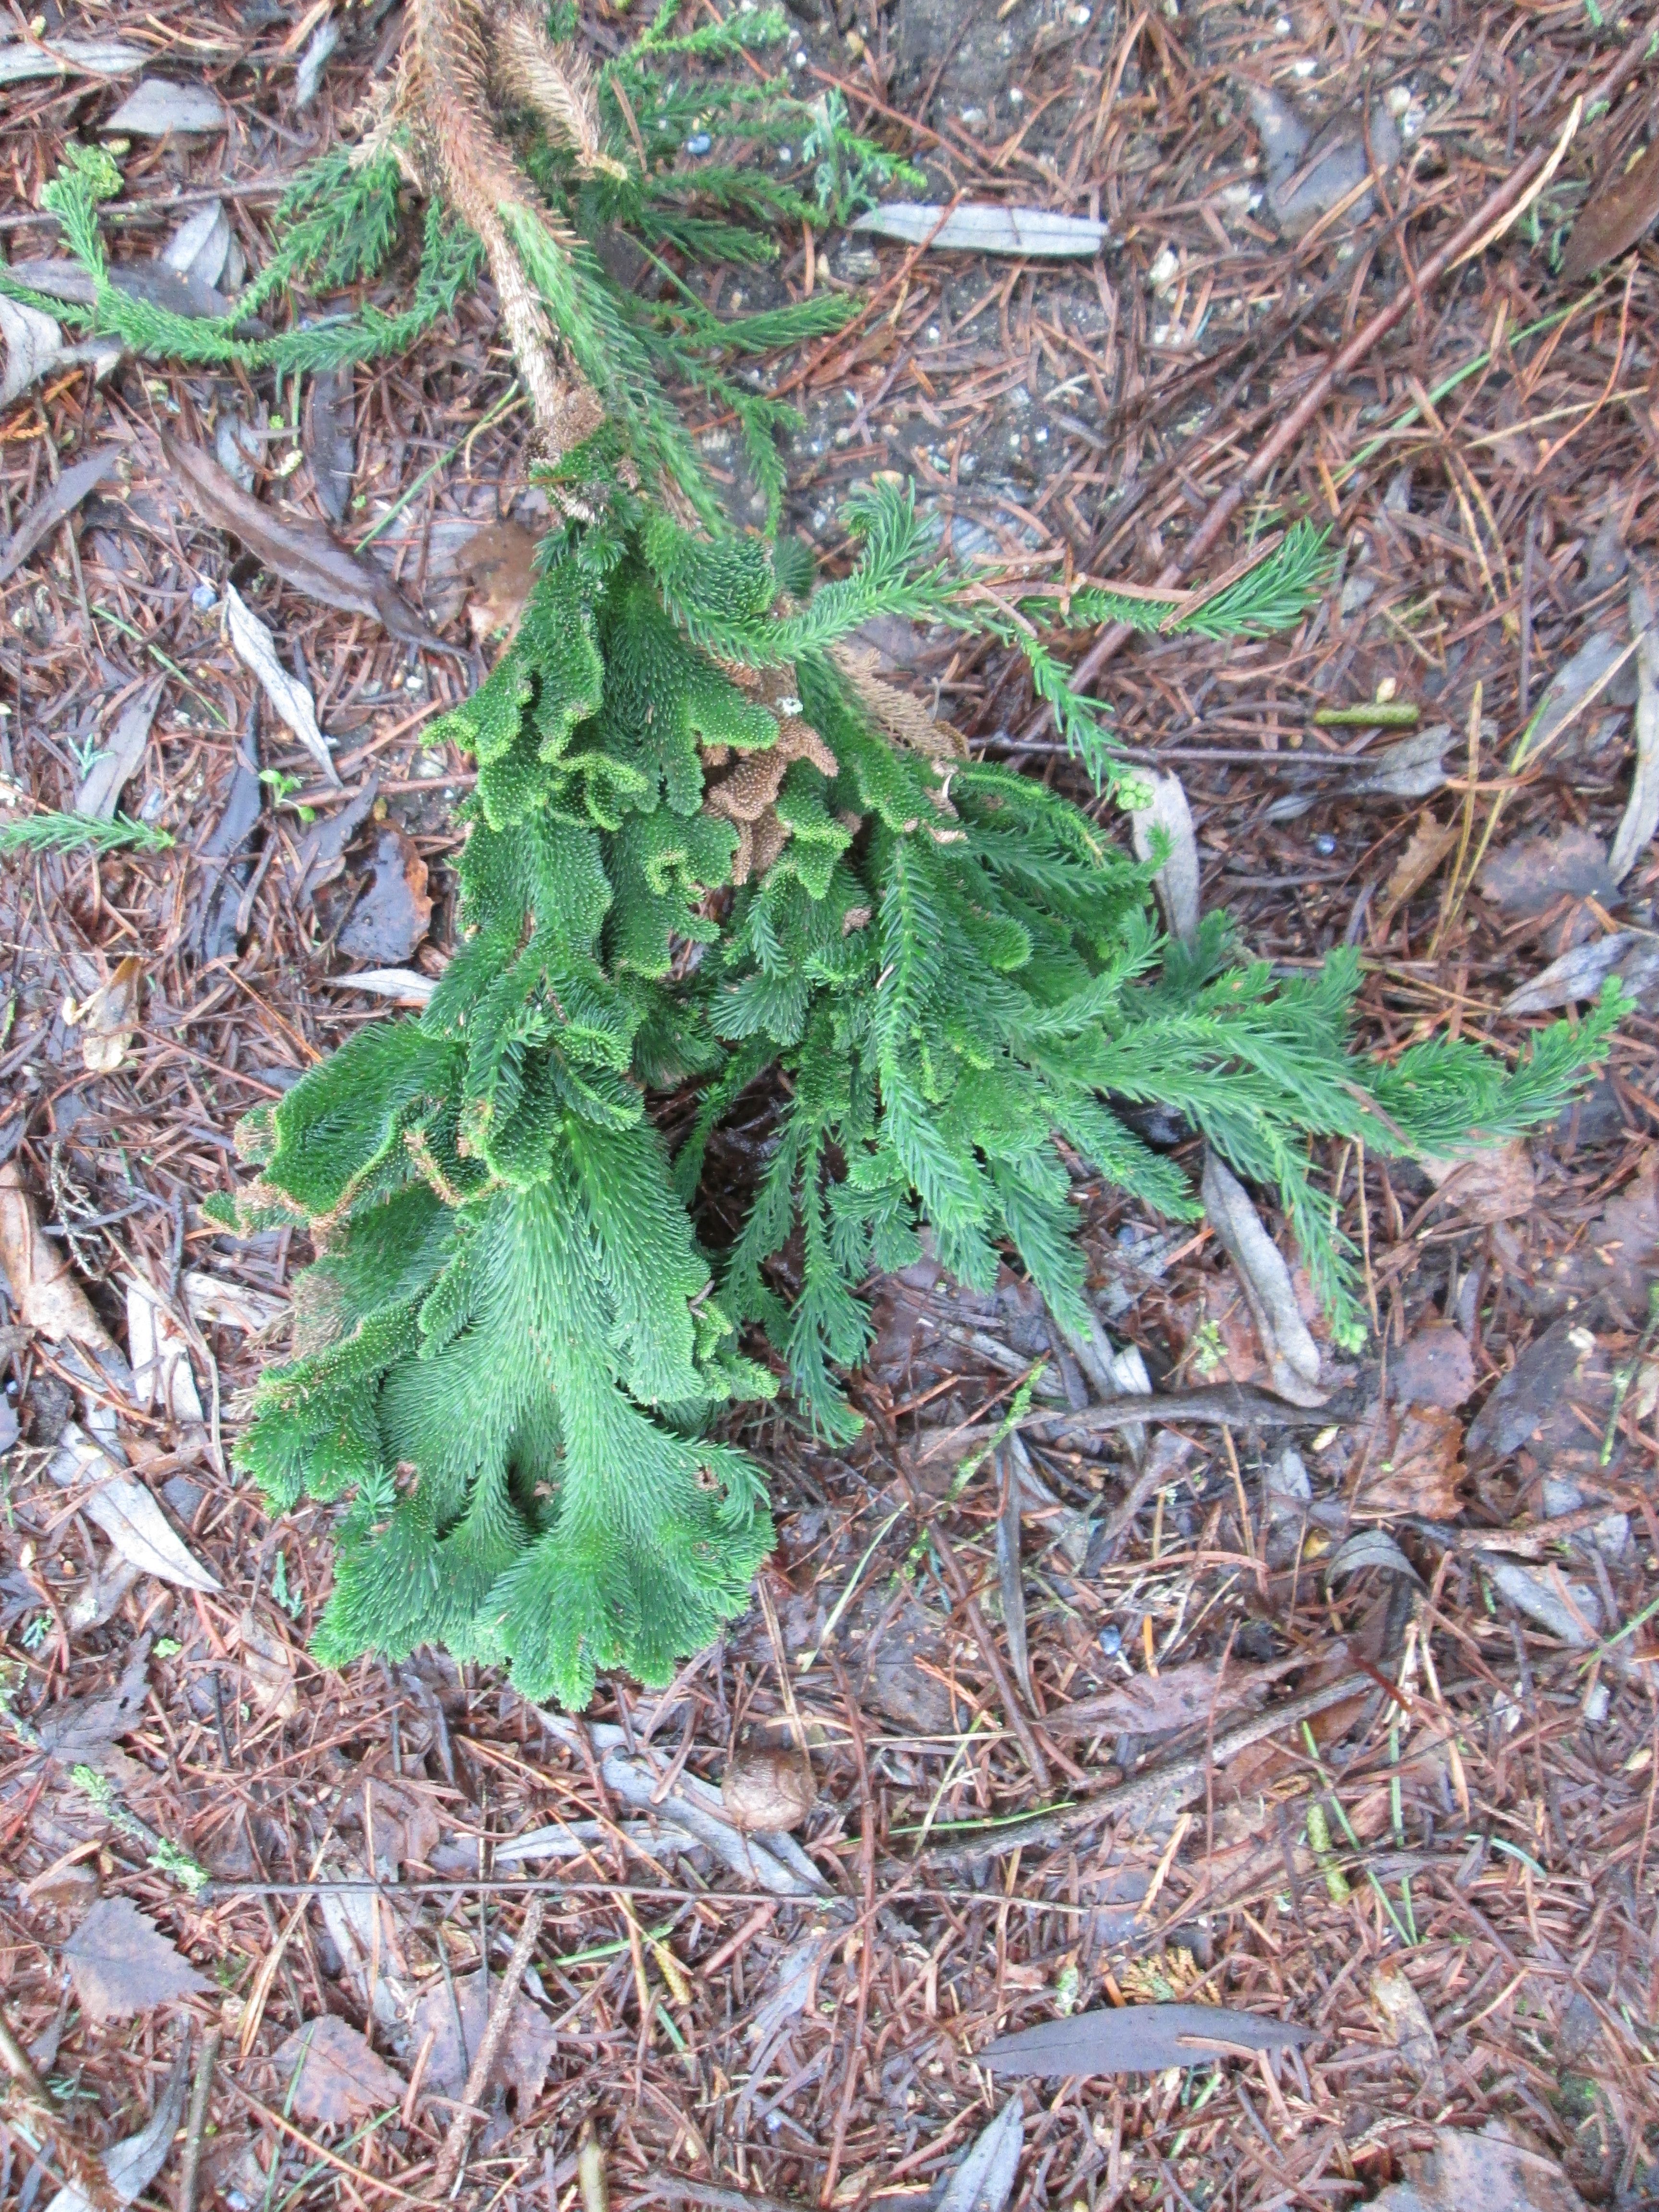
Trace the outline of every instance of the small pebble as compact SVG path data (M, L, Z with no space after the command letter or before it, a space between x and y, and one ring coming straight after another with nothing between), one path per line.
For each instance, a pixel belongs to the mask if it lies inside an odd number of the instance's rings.
M1109 1625L1099 1632L1098 1642L1103 1653L1108 1659L1120 1655L1122 1646L1122 1637L1121 1629L1116 1625Z
M708 132L700 131L692 135L685 143L685 151L689 155L700 156L708 154L712 148L712 137Z
M207 612L218 605L218 595L215 586L205 580L199 583L191 592L191 599L192 606L199 611Z
M1312 842L1316 851L1322 856L1329 856L1334 854L1336 848L1336 841L1334 836L1322 833L1314 836Z

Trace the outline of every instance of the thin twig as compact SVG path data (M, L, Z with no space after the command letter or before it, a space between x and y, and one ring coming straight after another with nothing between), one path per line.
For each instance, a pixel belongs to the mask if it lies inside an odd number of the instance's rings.
M928 1848L921 1856L928 1865L962 1863L1028 1846L1047 1847L1103 1820L1136 1817L1164 1801L1172 1790L1200 1780L1209 1765L1222 1765L1247 1748L1301 1721L1370 1690L1364 1678L1349 1676L1306 1692L1235 1728L1207 1747L1149 1769L1079 1802Z
M442 2145L426 2194L438 2202L447 2197L459 2172L480 2099L507 2033L521 1981L541 1931L544 1906L540 1895L532 1898L490 2010L484 2034L467 2075L459 2108Z
M215 2027L204 2038L192 2087L177 2202L177 2212L194 2212L204 2139L216 2064L222 2040L222 2030Z

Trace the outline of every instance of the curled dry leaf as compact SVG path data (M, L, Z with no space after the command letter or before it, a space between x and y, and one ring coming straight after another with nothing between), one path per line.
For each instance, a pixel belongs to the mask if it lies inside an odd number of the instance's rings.
M803 1752L792 1747L769 1746L742 1748L734 1754L722 1783L721 1796L726 1816L743 1832L775 1832L794 1829L805 1820L817 1800L817 1787L809 1757Z
M56 483L46 489L20 520L9 538L0 545L0 583L5 583L37 546L46 540L94 489L116 476L120 449L106 445L61 471ZM82 798L77 796L76 811L92 811ZM94 763L93 778L98 775L100 763ZM161 679L153 687L159 696Z
M211 1990L212 1984L184 1959L173 1942L126 1899L115 1896L97 1902L64 1946L64 1954L77 1997L90 2019L98 2023L149 2012L173 1998Z
M1457 818L1443 824L1425 811L1418 819L1408 842L1398 858L1383 890L1376 916L1378 930L1385 935L1400 909L1430 880L1445 857L1457 843L1461 832Z
M1472 1352L1462 1331L1449 1322L1433 1322L1419 1328L1389 1367L1389 1395L1399 1403L1455 1409L1470 1395L1477 1380Z
M150 1638L142 1636L112 1691L100 1696L69 1700L50 1709L35 1722L39 1746L66 1767L82 1763L94 1765L136 1724L146 1701Z
M204 1422L204 1411L190 1363L190 1340L163 1297L148 1283L133 1277L128 1282L126 1300L130 1361L133 1372L135 1401L147 1411L159 1407L175 1424L194 1426Z
M1229 1667L1224 1674L1218 1661L1193 1661L1162 1669L1157 1675L1140 1674L1098 1697L1051 1709L1043 1720L1048 1733L1115 1732L1148 1736L1202 1724L1270 1682L1281 1669Z
M259 1334L285 1321L291 1310L288 1300L202 1271L186 1271L181 1280L187 1310L197 1323L225 1325L252 1334Z
M289 1719L300 1710L292 1656L286 1644L260 1620L251 1607L244 1607L238 1622L235 1637L244 1675L261 1711L280 1719Z
M239 658L255 676L280 719L316 761L331 783L341 782L327 741L318 725L313 696L307 686L285 671L278 659L273 633L246 605L234 586L226 583L224 597L230 641Z
M66 1027L82 1029L82 1060L88 1074L105 1074L115 1072L124 1064L137 1024L144 967L140 957L130 954L121 960L112 976L82 1001L65 999L61 1013Z
M1491 1224L1528 1214L1535 1201L1535 1179L1529 1155L1522 1141L1514 1140L1499 1147L1458 1158L1424 1155L1419 1163L1445 1201L1466 1218L1476 1223Z
M404 968L368 969L325 979L331 988L350 990L407 1005L422 1006L428 1003L436 989L438 978Z
M1406 2066L1420 2081L1425 2092L1437 2101L1443 2100L1447 2084L1437 2039L1421 1997L1398 1963L1388 1960L1374 1971L1369 1988L1372 2004Z
M399 824L389 821L380 827L367 883L337 939L339 950L349 957L395 963L407 958L428 932L433 906L427 866L412 838Z
M331 2125L348 2124L401 2103L406 2084L370 2046L362 2034L339 2016L325 2014L295 2028L273 2054L272 2062L283 2077L291 2080L293 2108L304 2118Z
M1492 2122L1478 2134L1449 2128L1437 2129L1430 2154L1406 2153L1406 2178L1390 2184L1372 2201L1371 2212L1586 2212L1583 2201L1556 2162L1509 2140L1500 2123Z
M21 1322L57 1343L70 1341L94 1352L110 1349L112 1341L79 1285L64 1248L43 1237L15 1162L0 1164L0 1268L4 1271Z
M189 2079L189 2040L184 2038L152 2117L144 2128L101 2154L100 2162L117 2203L130 2205L149 2188L167 2160L183 2116ZM46 2208L46 2212L93 2212L92 2204L82 2188L71 2185L59 2190Z
M1379 1407L1375 1416L1371 1447L1353 1504L1358 1513L1385 1518L1412 1513L1442 1521L1455 1518L1462 1506L1457 1491L1466 1472L1462 1457L1463 1429L1453 1413L1436 1406L1412 1406L1402 1408Z
M460 550L456 567L470 585L466 607L469 626L476 641L498 635L509 639L514 635L535 576L536 538L520 525L508 520L481 528Z
M496 1980L486 1993L483 1974L455 1978L452 1993L441 1977L428 1987L416 2006L410 2033L417 2047L431 2033L433 2039L424 2082L428 2097L452 2100L461 2095L471 2063L482 2045L488 2021L490 1997L500 1986ZM513 1992L511 2014L503 2041L485 2086L485 2094L494 2089L512 2090L518 2114L526 2116L538 2097L558 2043L550 2024L521 1990Z

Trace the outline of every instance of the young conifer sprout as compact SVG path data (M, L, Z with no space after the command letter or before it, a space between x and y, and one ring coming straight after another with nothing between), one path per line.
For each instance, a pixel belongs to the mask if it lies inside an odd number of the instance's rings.
M1123 805L1145 798L1113 751L1104 708L1073 690L1042 632L1111 621L1251 636L1296 623L1326 573L1319 535L1303 524L1223 594L1165 603L947 568L908 489L876 483L846 512L858 553L848 574L817 582L807 550L779 532L786 410L732 363L837 325L858 303L838 292L732 322L711 314L685 273L713 260L752 269L775 255L774 229L839 220L901 174L891 157L848 133L841 107L719 66L780 38L783 18L755 11L677 35L672 3L629 48L590 72L532 9L410 0L401 69L357 146L328 156L295 189L271 262L226 325L180 321L110 283L97 208L119 181L107 154L74 149L52 199L95 285L88 321L158 356L290 371L404 349L486 270L535 417L539 471L557 514L519 632L477 692L426 735L472 756L456 951L419 1017L373 1023L240 1131L257 1176L216 1217L245 1231L284 1221L308 1230L317 1258L298 1281L292 1355L260 1382L239 1456L277 1509L308 1496L347 1500L318 1651L334 1663L429 1643L507 1667L525 1695L580 1706L605 1667L658 1684L744 1607L772 1537L761 1468L716 1433L730 1410L775 1393L823 1438L856 1433L845 1389L871 1334L862 1284L915 1259L924 1226L943 1268L988 1289L1004 1256L1029 1273L1062 1324L1087 1327L1073 1177L1102 1176L1172 1219L1200 1211L1188 1176L1127 1126L1126 1105L1171 1108L1241 1176L1277 1196L1338 1343L1364 1340L1352 1261L1320 1181L1320 1138L1408 1156L1503 1139L1557 1113L1604 1054L1620 999L1535 1035L1511 1065L1463 1040L1428 1039L1384 1061L1351 1048L1357 954L1288 978L1246 957L1218 915L1185 947L1159 935L1146 866L1120 836L1037 781L985 761L874 665L856 633L880 613L994 636L1018 649L1077 759ZM705 1249L691 1218L711 1134L750 1091L775 1109L766 1165L727 1249ZM293 289L368 283L397 243L406 185L425 198L423 252L406 301L249 340L236 332ZM737 419L765 512L764 533L732 522L670 390ZM600 245L627 232L654 295L616 283ZM672 1157L655 1114L692 1085L696 1120Z

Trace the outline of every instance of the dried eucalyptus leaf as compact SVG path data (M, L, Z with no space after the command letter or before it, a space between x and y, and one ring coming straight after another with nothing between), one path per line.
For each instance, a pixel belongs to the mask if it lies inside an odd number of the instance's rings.
M1090 258L1100 250L1109 232L1104 222L1040 210L969 203L949 210L936 204L895 202L868 210L851 226L854 230L915 246L928 244L932 248L1042 258Z
M1641 582L1633 580L1630 593L1631 627L1638 643L1636 657L1638 694L1635 723L1637 759L1629 799L1608 859L1608 874L1615 884L1622 882L1659 828L1659 632L1651 599Z
M16 40L0 46L0 86L73 73L92 76L118 76L141 68L151 57L150 49L118 40L52 39L49 42Z
M204 134L222 132L228 126L229 114L220 99L206 87L158 78L143 80L102 125L104 131L137 137L162 137L171 134Z
M222 1583L192 1554L173 1529L150 1492L125 1473L77 1424L70 1423L46 1469L52 1479L66 1490L95 1483L80 1508L104 1533L122 1557L140 1571L173 1585L206 1592L219 1590Z
M166 679L157 678L148 684L125 708L80 786L75 799L75 811L106 821L113 818L123 788L142 763Z
M341 783L328 744L317 722L313 699L308 688L284 669L278 659L273 633L246 605L234 586L227 583L224 595L230 639L238 657L253 672L276 714L319 765L331 783Z
M1200 1189L1207 1218L1237 1272L1269 1362L1274 1390L1296 1405L1320 1404L1320 1353L1297 1306L1289 1267L1264 1228L1243 1185L1212 1149L1207 1152Z
M1178 776L1153 773L1147 778L1153 793L1151 805L1131 814L1131 825L1135 856L1144 863L1154 859L1159 832L1168 848L1154 878L1154 887L1170 932L1185 945L1195 939L1200 921L1200 872L1194 829L1184 789Z
M934 2212L1002 2212L1012 2192L1024 2144L1024 2112L1020 2098L1012 2097L980 2134L948 2179L936 2205Z
M179 2049L153 2115L144 2128L100 2154L110 2186L119 2203L131 2204L149 2188L167 2161L184 2113L188 2081L189 2043L187 2035ZM70 2185L58 2191L45 2212L94 2212L88 2199L79 2187Z
M1228 2008L1186 2003L1167 2003L1096 2010L1049 2021L999 2039L976 2056L979 2063L998 2075L1075 2078L1119 2073L1152 2074L1166 2069L1206 2065L1222 2054L1267 2051L1301 2045L1313 2038L1313 2029L1273 2018Z
M54 319L40 310L0 294L0 344L3 349L3 360L0 362L0 407L7 406L62 359L64 349L62 329Z

